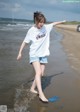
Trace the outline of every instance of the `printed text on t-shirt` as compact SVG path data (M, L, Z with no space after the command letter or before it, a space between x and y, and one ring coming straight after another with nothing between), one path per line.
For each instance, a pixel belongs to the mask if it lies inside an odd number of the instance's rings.
M45 33L41 34L38 34L36 38L37 40L44 37L45 35Z

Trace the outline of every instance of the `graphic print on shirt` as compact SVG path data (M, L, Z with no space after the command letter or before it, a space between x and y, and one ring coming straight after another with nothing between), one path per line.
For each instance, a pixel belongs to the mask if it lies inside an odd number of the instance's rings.
M45 35L45 32L41 32L43 33L38 34L36 37L37 40L41 38L45 37L46 33Z

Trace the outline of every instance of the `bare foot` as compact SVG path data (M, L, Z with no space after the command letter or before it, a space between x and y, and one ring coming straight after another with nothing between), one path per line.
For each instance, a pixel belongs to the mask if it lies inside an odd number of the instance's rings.
M33 89L32 89L30 89L30 92L37 94L39 93L35 90Z
M48 99L43 95L41 96L39 96L39 98L42 102L47 103L48 103Z

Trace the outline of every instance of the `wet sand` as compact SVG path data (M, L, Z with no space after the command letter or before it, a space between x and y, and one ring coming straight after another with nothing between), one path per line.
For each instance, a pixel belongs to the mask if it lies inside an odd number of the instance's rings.
M48 59L48 63L49 62L46 66L45 76L42 79L42 84L43 90L47 98L49 98L53 96L59 96L60 98L60 100L56 102L52 103L50 102L47 104L42 103L39 99L37 95L32 95L29 91L30 86L32 82L33 81L29 82L29 89L26 83L24 86L22 86L23 89L22 96L18 97L20 96L19 95L17 96L18 98L15 102L15 109L16 111L18 107L20 107L22 106L25 110L24 105L26 106L27 104L28 108L28 111L31 112L80 112L80 77L79 70L74 70L73 68L75 68L79 69L80 66L76 63L80 62L76 60L78 59L78 60L80 59L79 54L79 37L80 33L73 31L68 30L59 28L59 29L56 30L61 33L54 33L56 34L55 36L53 32L51 34L51 46L50 48L51 54ZM26 91L28 96L27 95L27 100L26 99ZM24 100L22 100L20 102L20 97ZM56 38L55 40L56 36L57 34L57 40ZM63 35L63 38L60 38L60 36L62 37ZM28 100L30 101L26 102ZM22 104L21 105L21 106L18 105Z

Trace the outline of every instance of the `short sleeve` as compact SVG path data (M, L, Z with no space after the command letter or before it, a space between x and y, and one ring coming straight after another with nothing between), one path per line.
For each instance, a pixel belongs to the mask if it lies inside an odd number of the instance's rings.
M52 24L54 23L49 23L51 24L47 24L46 27L48 32L50 32L52 29L54 25Z
M25 37L24 41L25 43L29 43L30 41L30 32L28 31Z

